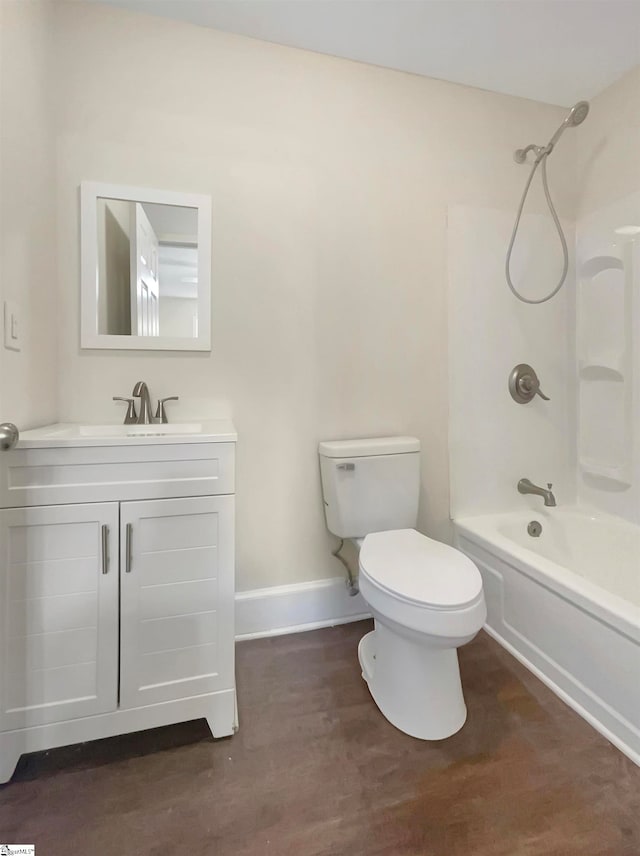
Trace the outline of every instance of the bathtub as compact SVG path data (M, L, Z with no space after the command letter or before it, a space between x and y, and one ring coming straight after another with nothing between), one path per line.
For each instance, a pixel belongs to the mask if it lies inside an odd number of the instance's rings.
M476 563L483 577L488 613L485 630L624 753L640 766L640 527L606 515L594 514L575 508L543 508L527 511L463 518L454 520L455 544ZM542 525L540 537L532 537L526 528L533 519Z

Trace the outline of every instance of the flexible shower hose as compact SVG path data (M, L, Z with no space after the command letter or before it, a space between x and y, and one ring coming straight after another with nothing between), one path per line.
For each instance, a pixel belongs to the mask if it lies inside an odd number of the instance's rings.
M507 252L505 270L507 283L514 296L524 303L531 304L543 304L555 296L561 288L566 278L568 270L568 249L564 233L549 192L546 168L546 160L551 151L545 151L541 156L536 158L527 181L519 207ZM510 273L510 265L512 252L524 206L535 172L541 163L542 182L547 202L562 245L563 257L563 269L561 277L555 288L545 297L538 299L532 299L522 296L516 289L512 281Z

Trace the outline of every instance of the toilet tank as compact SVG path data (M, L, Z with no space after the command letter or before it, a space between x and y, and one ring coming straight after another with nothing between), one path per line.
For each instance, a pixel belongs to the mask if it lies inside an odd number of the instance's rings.
M336 536L347 539L362 537L372 532L415 527L417 523L419 488L420 445L418 439L405 436L322 442L319 447L322 486L327 527Z

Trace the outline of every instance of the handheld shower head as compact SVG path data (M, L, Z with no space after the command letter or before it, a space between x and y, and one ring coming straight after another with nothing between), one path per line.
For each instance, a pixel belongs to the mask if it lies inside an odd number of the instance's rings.
M569 125L576 126L582 123L586 118L589 112L590 106L588 101L579 101L571 109L565 121Z
M547 145L548 151L555 145L562 134L567 127L575 127L581 124L587 117L590 107L588 101L579 101L571 109L560 126L554 134Z
M518 149L514 154L514 158L517 163L525 163L528 152L533 151L535 155L535 159L521 199L506 256L505 273L508 286L514 296L523 302L531 304L539 304L548 301L559 291L565 281L568 269L569 257L566 239L549 192L546 169L547 165L547 159L561 135L567 127L574 127L581 124L587 117L590 108L588 101L579 101L572 107L560 126L553 135L546 147L531 144L522 149ZM546 199L555 225L558 232L563 254L563 270L558 283L550 293L539 299L530 299L522 296L517 290L512 282L510 268L512 252L527 195L536 171L540 165L542 181Z

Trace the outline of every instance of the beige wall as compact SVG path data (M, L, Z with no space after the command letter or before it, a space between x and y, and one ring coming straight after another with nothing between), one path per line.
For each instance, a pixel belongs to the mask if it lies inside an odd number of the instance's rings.
M50 107L51 93L50 41L53 7L47 0L1 0L0 5L0 340L2 336L2 299L9 299L18 304L23 348L19 353L5 350L0 341L0 420L12 420L22 429L54 421L57 409L56 348L57 327L56 316L55 167L55 145Z
M580 128L577 137L577 215L583 216L640 189L640 65L631 71L592 100L588 119Z
M146 379L154 395L180 394L173 419L231 413L238 430L238 589L244 589L341 575L341 567L328 553L335 541L325 532L316 451L320 439L404 433L417 434L423 445L422 529L439 537L449 537L449 485L447 461L446 222L449 203L464 203L514 209L524 181L522 169L512 162L513 149L530 141L543 142L565 113L553 107L90 4L62 3L57 20L58 215L59 231L61 418L68 420L117 420L110 395L128 393L137 379ZM84 178L211 194L213 205L213 351L206 355L81 352L78 343L78 185ZM561 212L573 210L570 138L549 166Z

